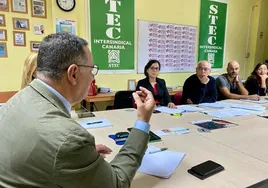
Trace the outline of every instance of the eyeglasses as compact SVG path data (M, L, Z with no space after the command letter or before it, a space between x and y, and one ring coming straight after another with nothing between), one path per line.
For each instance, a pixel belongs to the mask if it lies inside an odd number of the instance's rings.
M210 70L209 68L198 67L198 70L202 71L203 70L206 72Z
M150 67L150 68L153 72L154 70L159 71L159 67Z
M97 75L99 68L97 65L90 66L88 65L81 65L77 64L77 66L86 67L92 68L92 73L95 77Z

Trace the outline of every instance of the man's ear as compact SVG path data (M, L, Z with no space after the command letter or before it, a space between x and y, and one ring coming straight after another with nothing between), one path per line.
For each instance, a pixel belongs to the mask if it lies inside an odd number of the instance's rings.
M70 85L76 85L77 83L77 75L78 77L79 67L77 65L73 64L71 65L70 65L67 71L67 77L68 81L72 84Z

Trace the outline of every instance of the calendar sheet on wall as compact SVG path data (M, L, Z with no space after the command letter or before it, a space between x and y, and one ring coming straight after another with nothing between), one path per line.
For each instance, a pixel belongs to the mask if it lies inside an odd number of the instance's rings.
M196 65L196 44L197 26L191 26L172 24L162 23L147 21L139 20L138 23L139 32L138 33L138 73L143 73L145 66L150 59L154 59L158 60L161 64L161 72L194 72Z

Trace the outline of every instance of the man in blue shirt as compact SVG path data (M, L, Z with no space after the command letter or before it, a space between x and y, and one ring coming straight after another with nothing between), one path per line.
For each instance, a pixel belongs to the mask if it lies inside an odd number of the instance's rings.
M218 100L233 99L238 99L236 100L244 99L255 100L259 100L260 98L257 94L249 95L247 90L244 86L239 76L240 66L238 62L236 61L230 61L227 66L227 73L223 74L218 77L217 76L216 82L217 90L219 95Z
M217 99L217 95L216 88L215 79L209 75L211 71L211 64L207 61L200 61L197 66L196 69L196 74L193 75L186 79L183 88L182 103L185 104L196 104L208 102L211 103L216 101Z

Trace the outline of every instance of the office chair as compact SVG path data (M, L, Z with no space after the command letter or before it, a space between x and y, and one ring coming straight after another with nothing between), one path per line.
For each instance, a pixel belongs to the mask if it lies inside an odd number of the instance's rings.
M133 99L132 95L133 91L120 91L116 92L114 100L114 105L112 106L108 106L107 105L106 110L119 109L129 108L133 108Z
M177 92L173 97L174 103L176 105L181 105L182 103L182 91Z

